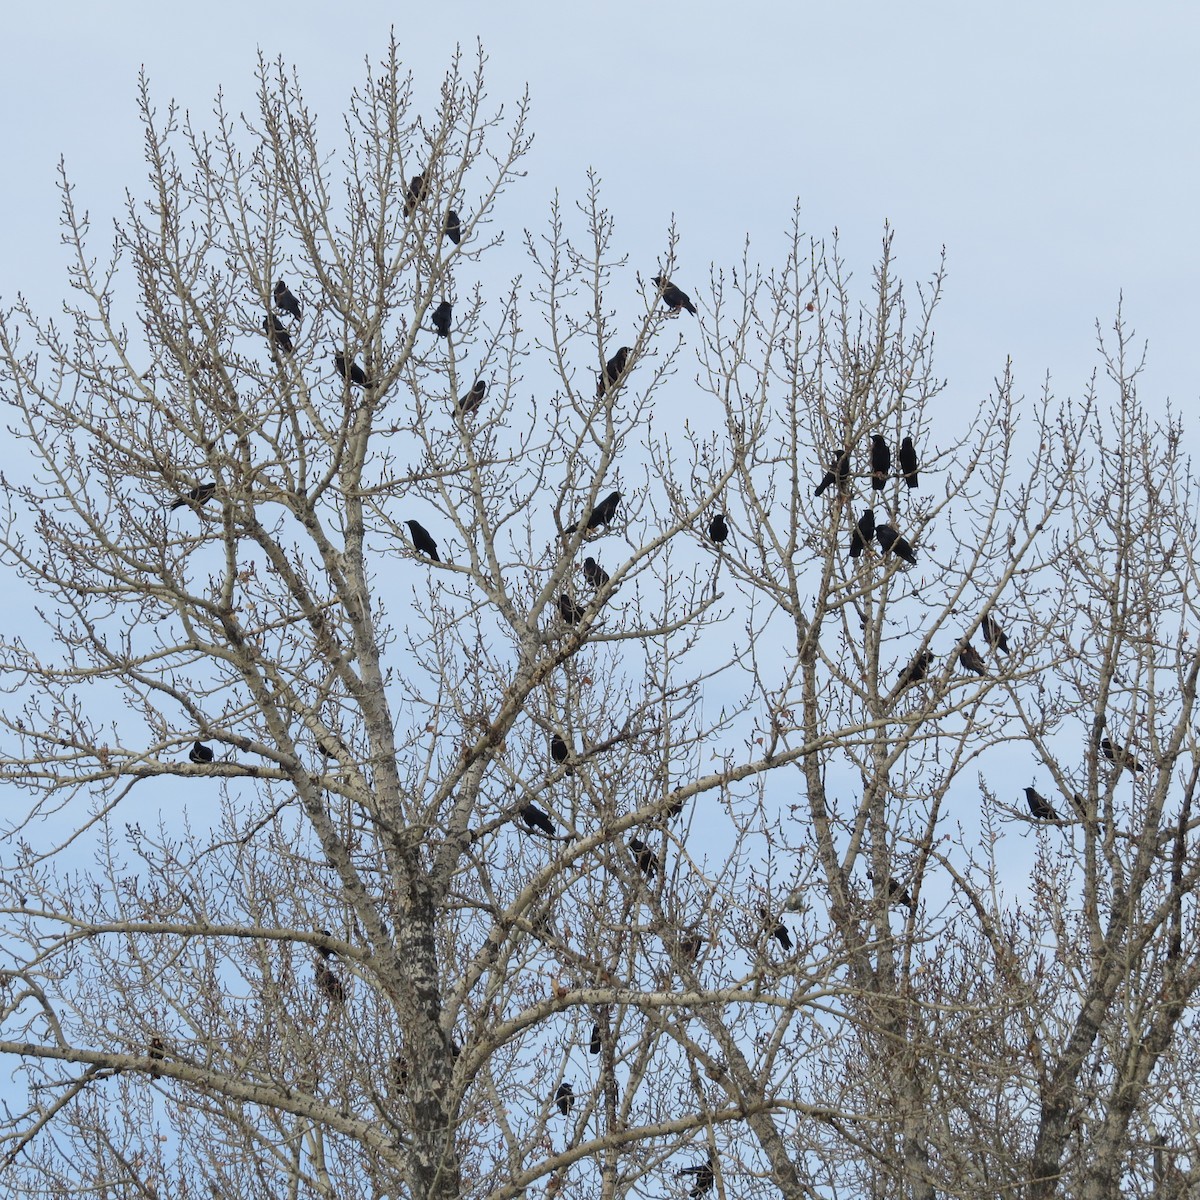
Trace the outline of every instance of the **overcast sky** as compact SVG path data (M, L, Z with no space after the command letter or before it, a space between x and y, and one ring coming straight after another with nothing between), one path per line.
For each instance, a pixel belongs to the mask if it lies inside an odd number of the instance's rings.
M583 194L585 169L596 166L625 243L657 252L672 212L683 231L682 274L698 291L710 265L737 259L746 234L762 260L778 259L794 201L800 199L806 232L821 237L838 227L849 259L867 269L886 220L894 226L901 273L926 277L946 245L950 280L938 327L940 367L956 403L986 389L1010 354L1027 393L1051 370L1059 394L1077 394L1091 365L1096 317L1109 324L1122 289L1130 322L1151 346L1142 399L1192 405L1200 386L1193 348L1195 317L1199 9L1180 3L876 3L638 4L462 3L232 4L217 0L190 6L119 2L10 5L6 14L2 141L7 180L0 234L0 299L20 289L53 305L63 291L54 184L57 159L64 154L81 200L98 217L117 212L126 186L140 190L145 175L134 103L137 71L143 64L162 103L173 96L199 116L221 87L233 109L251 104L256 50L296 65L311 104L333 132L367 55L378 59L393 22L422 94L431 98L454 46L480 38L490 56L490 94L496 102L531 89L537 141L520 197L536 225L556 187L567 200Z

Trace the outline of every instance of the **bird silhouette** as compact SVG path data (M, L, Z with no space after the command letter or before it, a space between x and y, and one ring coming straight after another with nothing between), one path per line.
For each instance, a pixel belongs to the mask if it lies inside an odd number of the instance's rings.
M362 368L352 361L348 363L347 356L339 350L334 356L336 370L347 382L362 388L374 388L374 383L368 380Z
M821 481L814 490L814 496L820 496L831 486L836 484L839 492L844 495L849 495L850 453L847 449L833 458Z
M197 739L188 753L189 760L193 763L198 764L207 764L213 762L214 758L214 751L209 747Z
M431 318L433 327L439 336L446 337L450 335L453 308L451 302L443 299L436 307Z
M714 1162L712 1153L710 1152L706 1161L703 1165L686 1168L677 1172L677 1178L689 1175L695 1176L695 1182L689 1193L690 1200L695 1200L712 1189L715 1183Z
M565 592L560 594L558 601L558 610L563 621L570 626L578 625L583 618L585 610L579 607L569 595Z
M441 562L438 553L436 541L425 527L415 520L408 520L404 522L409 526L413 543L416 550L425 555L436 562Z
M555 1101L560 1112L564 1117L568 1115L575 1102L575 1097L572 1084L564 1081L558 1088L555 1095Z
M984 677L987 673L984 661L979 653L970 642L964 642L959 654L959 662L963 669Z
M653 878L658 868L657 857L652 849L643 842L636 838L631 838L628 843L629 848L634 854L638 866L647 879Z
M770 936L778 941L785 952L791 952L793 944L788 930L781 920L773 920L769 910L764 906L760 906L759 911L768 929L772 926Z
M931 651L927 649L918 653L901 672L897 681L897 691L905 688L912 684L923 681L926 677L928 669L935 657Z
M687 295L663 276L656 276L651 280L659 289L662 300L668 306L671 315L678 316L681 310L685 310L695 316L697 311Z
M483 402L489 384L482 378L478 378L469 392L458 401L458 411L465 416L477 410Z
M870 460L873 490L883 491L891 465L891 454L886 439L881 435L872 435L871 441Z
M520 810L520 815L526 826L531 830L538 829L550 836L554 836L557 830L548 814L532 803L527 803Z
M458 245L461 240L461 226L459 216L456 210L451 209L447 211L444 227L444 234L453 244Z
M902 441L899 453L900 466L904 476L905 483L910 490L919 487L918 466L918 460L915 448L911 437L906 436Z
M295 349L287 329L274 313L267 313L264 317L262 322L264 334L273 350L277 348L291 355Z
M338 1006L344 1005L346 1000L346 992L344 984L328 964L333 952L323 948L318 948L319 957L315 969L315 981L318 988L331 1002Z
M607 389L613 387L619 380L626 370L629 356L632 352L631 347L621 347L612 358L607 361L604 371L598 379L597 392L597 398L603 397Z
M598 1022L593 1022L589 1044L589 1053L592 1055L599 1055L602 1046L600 1026Z
M985 612L982 617L981 626L983 637L989 646L994 646L1000 651L1006 654L1010 653L1009 644L1005 633L997 621L991 616L990 612Z
M602 525L606 527L612 522L621 500L621 492L613 491L591 511L585 523L585 530L590 531L598 528ZM580 524L574 523L563 529L564 536L574 533L578 530Z
M550 742L550 749L552 760L559 765L567 764L570 755L570 749L567 743L558 733L553 733ZM576 774L573 766L568 766L564 773L569 776Z
M589 556L585 558L582 569L586 581L593 587L598 589L610 582L610 575L600 567L595 558Z
M729 531L725 513L717 513L710 521L708 527L708 536L714 544L721 545L728 539Z
M199 508L215 495L216 482L209 482L195 486L182 496L178 498L169 506L169 510L173 511L193 502Z
M915 565L917 560L914 550L908 541L899 535L895 529L889 524L875 525L875 535L879 542L883 553L893 552L900 558L911 565Z
M867 508L859 519L851 535L850 554L851 559L860 557L865 549L874 539L876 531L874 508Z
M889 904L900 904L912 910L915 906L915 902L905 887L888 875L886 882L886 888ZM874 882L874 877L871 871L867 871L867 879Z
M1120 769L1129 768L1132 774L1139 773L1143 769L1140 763L1123 747L1113 744L1106 735L1101 739L1100 746L1101 751L1107 760L1114 763Z
M279 280L274 284L273 296L276 306L282 311L300 320L302 315L300 305L294 294L288 288L283 280Z
M1052 805L1031 786L1024 789L1027 802L1030 812L1035 819L1041 821L1058 821L1058 815Z
M406 189L405 205L406 215L411 216L420 202L427 194L427 185L423 173L418 173L411 178Z

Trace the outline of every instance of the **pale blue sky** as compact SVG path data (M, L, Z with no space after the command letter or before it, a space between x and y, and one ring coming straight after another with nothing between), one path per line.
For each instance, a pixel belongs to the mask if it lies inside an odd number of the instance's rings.
M0 234L0 298L20 288L51 305L62 291L53 181L60 152L93 214L111 213L144 176L134 105L136 72L145 63L157 95L204 113L221 85L235 108L250 101L256 48L297 65L310 102L334 133L347 94L395 24L421 88L430 95L455 44L481 37L490 55L491 97L508 98L530 83L537 142L519 199L536 225L555 186L569 199L582 193L587 166L601 170L606 199L630 250L652 262L671 212L681 224L686 281L699 291L710 261L732 262L748 232L761 258L775 257L797 195L808 232L820 236L838 226L850 261L868 265L885 219L893 223L901 272L924 277L945 243L951 272L939 328L940 363L958 403L986 387L1010 353L1028 392L1051 370L1059 393L1077 393L1090 366L1094 319L1110 320L1121 288L1132 324L1152 345L1143 399L1169 395L1186 409L1200 390L1200 373L1191 351L1197 320L1195 222L1200 11L1186 4L1054 3L762 3L742 8L702 1L681 5L507 3L234 5L221 0L191 7L129 2L14 6L6 13L5 62L0 78L7 185Z

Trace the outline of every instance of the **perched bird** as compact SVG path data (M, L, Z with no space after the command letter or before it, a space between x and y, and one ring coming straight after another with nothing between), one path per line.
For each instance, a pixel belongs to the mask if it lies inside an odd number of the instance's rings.
M165 1043L159 1035L153 1035L149 1041L148 1056L153 1063L161 1062L165 1056ZM160 1078L161 1072L155 1067L151 1067L149 1074L154 1079Z
M888 875L886 883L889 904L900 904L911 909L915 907L915 903L905 887ZM867 879L874 883L874 877L871 871L867 871Z
M637 838L631 838L628 843L629 848L634 854L638 866L648 880L654 876L658 867L657 857L652 849Z
M328 964L328 960L332 957L332 952L318 947L319 958L315 970L315 981L318 988L330 1001L339 1006L344 1005L346 998L345 986Z
M686 801L677 798L669 804L665 810L664 815L667 820L671 820L681 815L684 810Z
M794 948L789 932L781 920L774 922L774 927L769 935L778 941L785 952L789 952ZM768 909L761 905L759 911L768 927L772 926L772 918Z
M1004 631L996 620L991 616L989 612L985 612L982 618L981 629L985 640L989 646L993 646L1005 653L1010 653L1008 641Z
M264 334L273 349L277 347L289 354L293 353L294 347L289 334L286 328L274 313L267 313L264 317L262 322Z
M210 482L194 486L183 496L178 498L169 506L169 510L173 511L190 503L195 503L198 508L212 498L216 490L216 482Z
M1029 809L1034 818L1041 821L1058 821L1058 815L1052 805L1032 787L1026 787L1024 791Z
M874 508L869 508L864 511L852 533L850 549L850 558L859 558L864 550L874 539L876 531Z
M891 453L885 438L881 435L872 435L871 441L870 462L872 477L872 488L877 491L883 491L891 465Z
M892 550L900 558L911 565L915 565L917 561L915 553L911 545L905 538L901 537L893 527L887 524L875 526L875 533L884 554Z
M711 541L718 545L722 544L727 540L729 533L725 513L717 513L710 521L708 527L708 534Z
M918 487L918 461L916 451L911 437L906 436L902 441L899 453L900 464L906 484L909 489L914 489Z
M477 410L483 402L488 386L487 381L480 377L475 382L469 392L458 401L458 411L465 416Z
M282 311L301 320L301 310L299 302L283 281L279 280L274 284L273 296L276 306Z
M663 276L656 276L651 280L660 290L661 297L668 307L672 316L677 316L682 309L696 316L697 311L687 295Z
M589 556L585 558L582 569L586 581L595 588L599 589L610 581L610 575L600 567L595 558Z
M597 397L603 397L606 390L616 384L627 368L629 355L633 352L630 347L621 347L612 358L607 361L603 374L598 378Z
M694 962L698 959L703 945L703 939L690 930L681 933L677 943L680 954L687 961Z
M584 615L584 609L580 608L566 592L560 594L558 602L558 608L560 615L565 623L572 626L579 624Z
M555 764L561 765L567 763L570 756L570 747L559 734L555 733L551 736L550 745L551 757ZM565 774L569 776L575 774L574 767L568 766Z
M970 671L982 676L986 676L986 670L984 660L969 641L963 644L959 654L959 662L964 670Z
M405 205L406 214L411 216L417 206L427 193L427 186L423 173L418 173L412 177L407 186L406 192Z
M568 1082L564 1082L559 1087L555 1095L555 1099L560 1113L564 1116L568 1115L575 1102L575 1097L572 1085Z
M437 543L425 527L415 520L408 520L404 522L409 526L413 543L416 550L436 562L441 562L437 549Z
M848 495L849 487L850 456L849 451L844 451L832 460L821 481L814 490L814 496L820 496L831 486L836 484L840 493Z
M683 1169L677 1172L677 1177L691 1175L695 1177L695 1182L689 1193L691 1200L703 1195L713 1188L715 1181L714 1166L712 1153L710 1152L706 1161L703 1165Z
M461 240L461 226L459 216L456 210L452 209L447 211L444 227L444 235L451 240L453 244L458 245Z
M594 1022L592 1027L589 1044L589 1053L592 1055L599 1055L601 1048L601 1032L599 1022Z
M927 649L918 653L910 662L899 675L896 686L898 690L925 679L928 669L935 657L931 651Z
M335 366L339 374L349 383L364 388L374 387L374 382L368 381L362 368L352 361L348 364L346 355L341 352L336 352L334 356Z
M197 764L205 764L213 762L214 758L214 751L200 741L196 739L188 755L190 762Z
M1121 769L1128 767L1132 773L1136 774L1143 769L1136 759L1125 748L1113 744L1106 735L1100 742L1101 752L1108 761L1113 762Z
M590 531L602 525L606 527L611 523L621 500L621 492L613 491L591 511L585 524L585 530ZM577 531L579 524L575 523L563 529L563 535L569 535Z
M451 329L452 311L452 304L446 300L442 300L435 309L432 318L432 325L439 336L448 337Z
M520 809L520 815L529 830L539 829L551 837L555 835L556 829L549 815L532 803L528 803Z

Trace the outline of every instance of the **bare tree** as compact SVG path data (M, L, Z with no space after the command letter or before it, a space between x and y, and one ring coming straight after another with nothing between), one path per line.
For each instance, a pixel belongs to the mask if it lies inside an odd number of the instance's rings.
M29 1194L430 1197L545 1195L1185 1195L1194 1167L1192 1006L1200 963L1195 927L1196 496L1176 419L1157 427L1139 406L1125 327L1082 402L1022 402L1007 371L990 400L951 415L932 361L932 321L943 279L901 286L887 233L871 286L860 292L837 249L795 234L774 271L743 261L688 297L674 229L653 274L629 271L594 178L582 203L525 235L526 277L502 286L500 215L528 144L525 110L489 112L479 62L453 62L432 115L419 116L394 44L350 102L343 145L331 152L283 66L260 65L258 116L237 120L218 103L211 133L141 92L151 190L120 220L110 260L92 257L87 219L62 181L73 296L57 324L18 302L0 321L0 383L22 455L6 474L3 552L38 620L5 641L4 779L25 792L5 863L2 1037L21 1087L2 1124L7 1176Z

